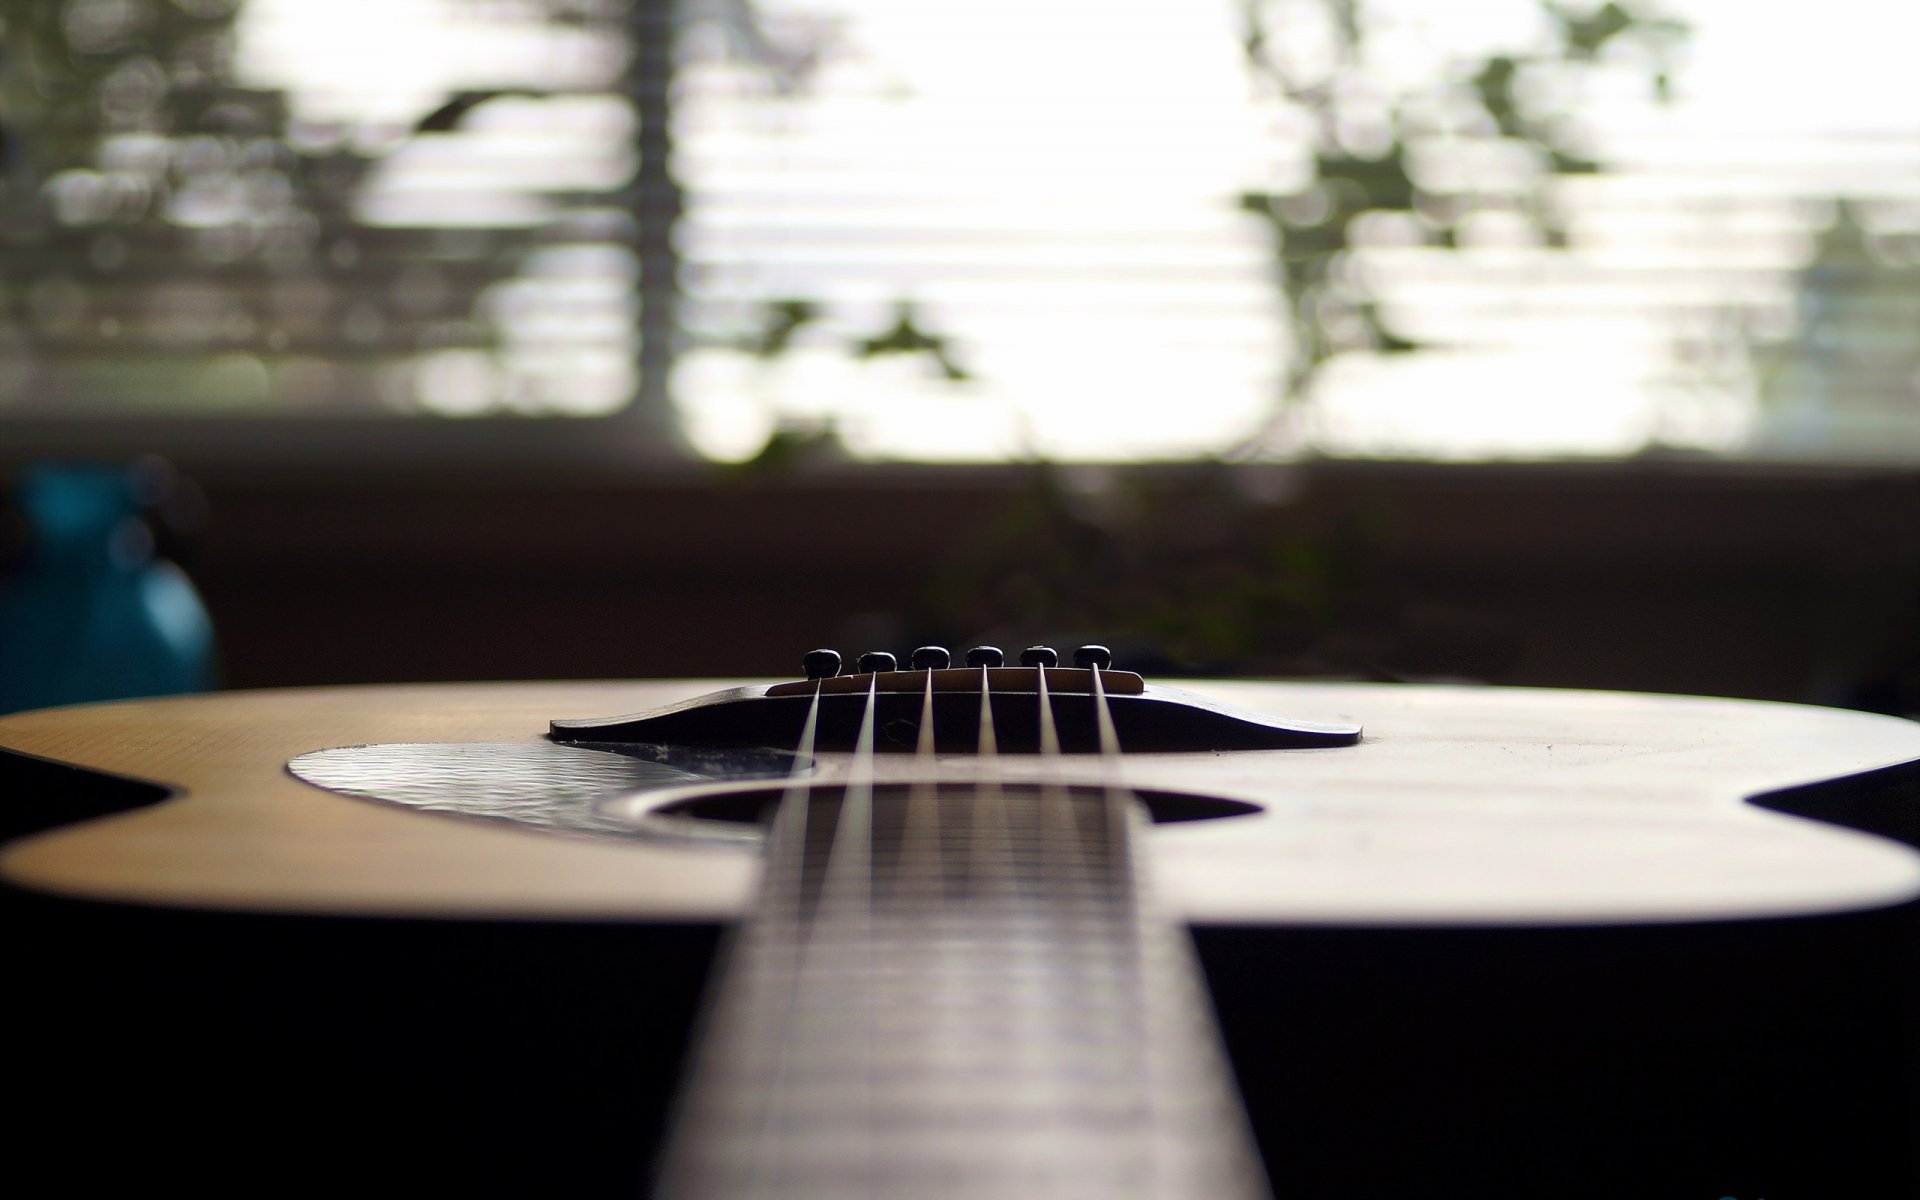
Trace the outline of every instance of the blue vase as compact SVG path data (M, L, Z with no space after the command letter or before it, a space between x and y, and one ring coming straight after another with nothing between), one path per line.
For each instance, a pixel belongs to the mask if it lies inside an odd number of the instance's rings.
M200 691L212 685L213 632L206 610L192 584L176 565L156 557L151 529L143 517L143 471L104 464L40 464L22 471L15 500L27 527L27 549L15 575L0 584L0 712L98 700Z

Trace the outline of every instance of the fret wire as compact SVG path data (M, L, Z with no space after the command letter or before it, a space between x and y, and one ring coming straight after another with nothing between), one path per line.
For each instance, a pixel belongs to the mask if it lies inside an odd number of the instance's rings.
M1040 1194L1096 1200L1258 1200L1264 1193L1250 1143L1233 1141L1238 1114L1217 1044L1206 1045L1208 1013L1184 934L1137 901L1131 846L1137 801L1121 784L1118 761L1102 766L1103 785L1072 787L1056 761L1033 787L1003 781L990 695L982 697L982 755L975 787L891 788L880 804L873 763L874 694L872 689L840 803L824 802L797 776L769 831L769 870L760 901L731 958L711 1037L746 1034L706 1054L678 1124L667 1193L679 1200L852 1200L909 1195L944 1200ZM926 867L929 837L935 860L956 855L958 874L932 904L908 882ZM936 776L925 759L915 778Z

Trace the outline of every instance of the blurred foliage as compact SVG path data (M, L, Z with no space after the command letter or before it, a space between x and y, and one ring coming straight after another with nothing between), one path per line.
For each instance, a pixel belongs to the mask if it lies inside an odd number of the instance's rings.
M410 128L370 130L295 120L284 92L246 84L235 71L236 25L243 0L0 0L0 247L0 339L14 359L0 381L9 405L50 409L102 399L164 412L310 407L331 414L392 408L401 393L382 386L383 371L431 350L497 350L500 329L488 310L492 285L516 279L539 242L540 230L514 227L372 228L355 208L381 163L413 141L455 135L472 110L503 96L543 97L528 88L457 92ZM606 19L596 0L533 0L547 20Z
M1644 72L1652 95L1664 102L1671 93L1671 63L1688 30L1676 19L1612 0L1589 6L1539 0L1548 38L1529 52L1497 52L1452 63L1445 77L1408 77L1374 54L1373 10L1360 0L1243 0L1240 42L1262 100L1298 128L1308 168L1301 183L1239 196L1240 207L1271 225L1277 275L1294 339L1273 420L1226 457L1272 443L1329 362L1345 353L1404 354L1425 348L1397 323L1356 257L1372 245L1413 243L1456 249L1471 218L1493 212L1515 215L1546 248L1565 248L1569 235L1553 202L1553 179L1604 170L1587 151L1580 122L1563 97L1577 94L1583 77L1625 60ZM861 359L884 353L927 354L947 380L969 379L945 339L929 331L904 301L895 328L870 337L841 335L839 345ZM803 298L767 300L756 330L732 343L766 359L786 352L803 326L825 323L819 304ZM1422 165L1438 161L1454 164L1442 180ZM1497 166L1476 172L1475 161Z
M1109 469L1032 463L1000 514L951 551L907 625L926 640L965 644L1109 644L1119 665L1156 674L1294 677L1380 681L1499 682L1512 679L1529 651L1522 632L1505 625L1495 608L1427 595L1403 573L1412 554L1395 498L1361 489L1314 493L1297 465L1200 462Z
M945 336L927 332L911 303L902 301L896 306L894 323L880 334L858 340L856 357L867 359L891 355L907 355L924 354L938 367L943 378L951 382L964 382L972 376L959 364L950 348L950 339Z
M799 298L782 298L765 302L761 316L762 326L739 340L738 348L758 358L773 359L783 354L792 346L795 335L805 327L816 322L820 315L820 305L815 301Z
M1303 128L1311 170L1298 186L1243 194L1240 205L1272 226L1279 280L1291 319L1294 342L1275 425L1285 422L1330 360L1349 352L1396 354L1421 349L1419 341L1399 329L1353 257L1384 237L1439 247L1457 247L1465 218L1493 210L1519 216L1545 246L1564 247L1568 235L1550 201L1553 177L1602 170L1585 152L1579 124L1547 84L1577 76L1630 44L1657 98L1670 95L1669 62L1686 31L1682 23L1612 1L1586 10L1542 0L1553 34L1551 45L1533 54L1497 53L1458 65L1450 77L1410 79L1390 73L1371 55L1369 9L1358 0L1245 0L1242 42L1246 60L1270 102ZM1502 161L1533 163L1523 176L1434 183L1420 165L1438 158L1472 162L1461 152L1498 144L1511 152ZM1331 51L1309 57L1288 50L1296 37Z
M1729 324L1738 334L1740 356L1754 377L1760 403L1759 442L1800 450L1810 446L1828 451L1851 452L1912 442L1911 418L1920 393L1920 232L1877 232L1863 222L1860 206L1837 198L1832 223L1819 235L1809 262L1795 282L1793 325L1785 338L1762 336L1750 318Z
M949 383L963 383L974 378L952 348L948 337L928 330L925 320L911 301L899 300L892 309L892 323L868 335L833 328L822 303L805 298L783 297L759 305L759 327L724 344L763 361L775 361L794 349L804 331L818 330L815 344L826 344L854 359L863 361L892 356L923 356ZM718 467L719 478L751 479L845 464L849 458L832 416L798 418L788 415L778 418L761 447L750 458Z
M951 636L1020 644L1044 637L1061 644L1097 640L1114 646L1123 666L1159 671L1394 678L1409 665L1430 666L1409 657L1402 617L1406 599L1385 566L1392 529L1383 513L1329 519L1295 503L1288 468L1202 463L1131 469L1119 478L1100 471L1040 462L1031 467L1020 492L972 544L956 548L946 572L931 588L923 625Z
M948 336L928 331L926 320L910 300L898 300L894 307L892 324L872 334L825 334L844 352L859 360L899 355L925 355L948 382L964 382L974 377L955 354ZM763 360L775 360L792 349L802 329L827 325L824 306L815 300L784 296L759 305L759 327L731 341L731 347Z
M924 312L908 297L895 299L891 325L860 332L847 317L817 299L790 295L770 297L747 305L743 320L732 320L736 313L717 313L687 322L690 347L715 346L743 353L772 364L804 344L825 345L860 362L890 356L922 356L950 383L965 383L974 377L947 336L932 329ZM751 0L719 0L703 11L716 22L728 55L753 65L783 102L802 100L810 94L818 67L837 54L849 51L842 19L793 9L773 15ZM764 445L750 458L720 470L721 477L754 477L845 462L848 458L833 418L782 419L777 419ZM711 324L727 332L706 332Z
M786 420L776 425L758 451L742 461L717 464L714 471L718 478L739 481L755 480L842 465L848 461L848 455L833 423L825 420L803 421Z
M1885 219L1888 209L1873 198L1836 196L1813 208L1809 222L1816 230L1804 263L1791 278L1791 301L1783 306L1761 294L1701 308L1697 323L1675 329L1671 345L1691 401L1704 407L1738 396L1757 399L1745 448L1752 457L1826 457L1834 461L1911 461L1920 448L1914 417L1920 403L1920 231Z
M1461 646L1481 673L1497 673L1517 652L1509 634L1411 596L1388 572L1391 520L1385 513L1330 523L1290 494L1284 470L1215 462L1098 475L1040 463L1002 520L962 554L929 601L940 628L1014 639L1036 631L1125 642L1132 660L1154 669L1371 678L1437 677L1458 669ZM1553 101L1552 77L1580 74L1630 44L1659 100L1669 93L1668 62L1686 30L1677 22L1610 2L1586 10L1544 2L1552 43L1533 54L1499 53L1459 63L1446 79L1394 77L1373 60L1368 10L1357 0L1246 0L1242 41L1247 62L1270 102L1299 127L1309 168L1296 186L1242 195L1241 207L1270 223L1294 344L1273 426L1247 440L1252 448L1285 424L1329 362L1345 353L1400 354L1423 346L1396 322L1355 258L1372 244L1460 247L1466 219L1485 211L1516 215L1550 249L1568 242L1550 194L1555 177L1603 170L1587 153L1574 115ZM1493 147L1526 170L1437 182L1424 163L1488 161ZM1301 55L1300 44L1332 48L1328 54Z

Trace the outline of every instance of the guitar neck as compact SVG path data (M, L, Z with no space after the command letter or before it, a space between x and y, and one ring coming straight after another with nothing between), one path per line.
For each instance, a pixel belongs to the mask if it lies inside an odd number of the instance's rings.
M1267 1192L1184 931L1154 909L1131 845L1141 815L1131 798L1093 788L1010 789L990 786L788 798L769 828L766 881L754 912L735 936L669 1152L661 1194L679 1200L900 1196L969 1200L1019 1196L1255 1200Z

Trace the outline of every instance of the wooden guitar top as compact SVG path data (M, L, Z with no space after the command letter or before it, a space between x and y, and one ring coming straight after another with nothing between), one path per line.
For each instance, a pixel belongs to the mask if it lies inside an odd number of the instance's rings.
M1255 815L1154 827L1149 839L1154 887L1174 912L1201 923L1570 923L1668 921L1803 914L1890 905L1920 895L1920 855L1892 841L1746 804L1748 797L1920 759L1920 725L1893 718L1784 704L1608 693L1461 687L1207 682L1181 685L1239 707L1309 721L1359 721L1368 731L1359 746L1126 756L1129 784L1253 802ZM711 682L380 686L233 693L36 711L0 718L0 748L170 786L170 800L26 838L0 852L0 876L21 887L101 900L275 912L672 921L726 919L740 912L758 867L753 848L565 836L416 812L320 790L287 774L286 761L315 749L368 743L537 741L552 718L602 716L660 706L725 685ZM979 767L968 755L941 755L940 776L963 781ZM1035 759L1002 759L1008 778L1041 770ZM881 774L910 772L911 756L882 756ZM1097 782L1097 763L1070 759L1065 769ZM843 772L843 758L821 755L820 779Z

